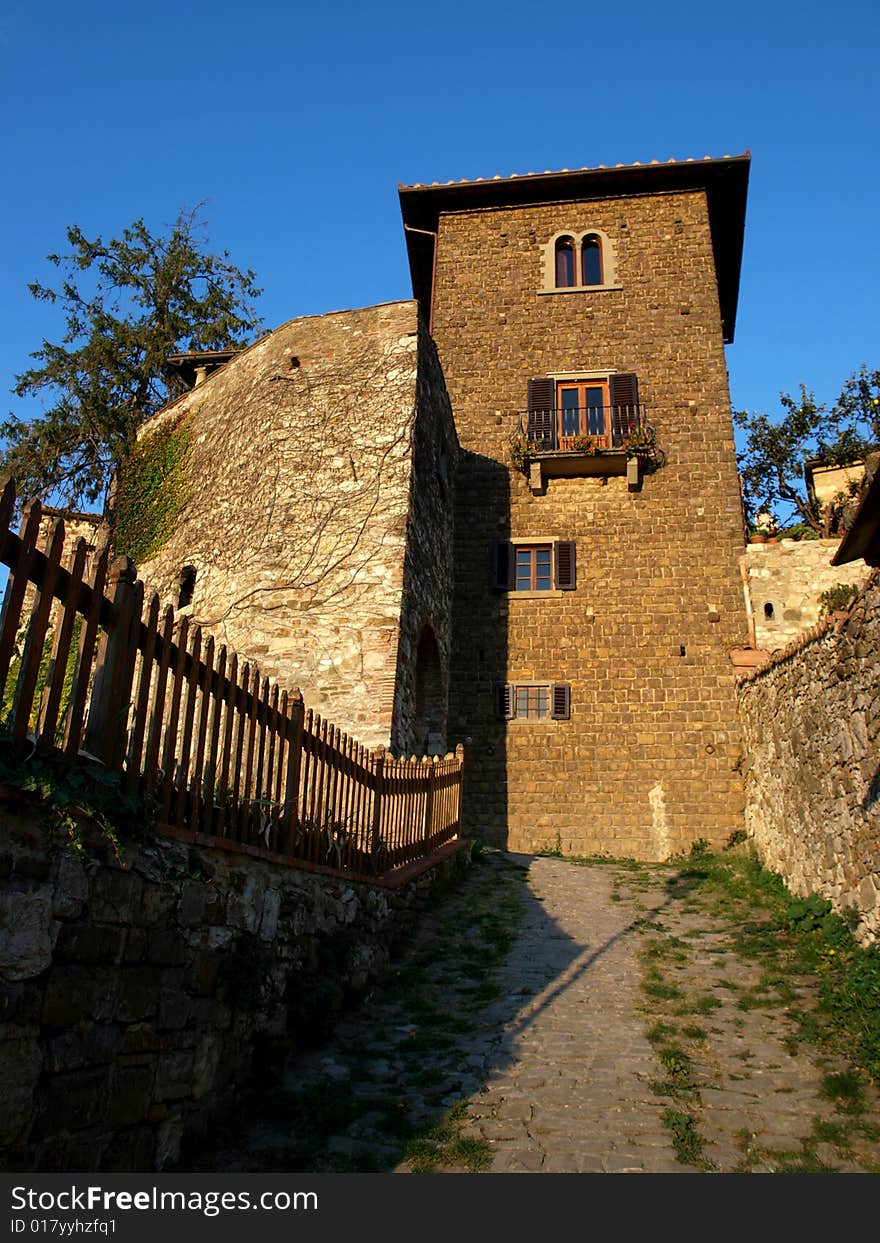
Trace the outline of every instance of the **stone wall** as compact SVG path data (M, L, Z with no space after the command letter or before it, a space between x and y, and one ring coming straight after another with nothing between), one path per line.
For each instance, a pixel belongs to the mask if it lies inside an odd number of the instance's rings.
M270 1083L292 1047L326 1031L343 1002L386 969L394 945L408 935L436 877L464 862L465 853L447 853L446 861L393 890L184 846L168 839L126 849L121 862L97 837L78 855L45 828L37 813L6 793L0 805L0 1097L0 1166L6 1169L151 1171L174 1165L185 1130L203 1125L253 1075Z
M748 628L739 560L743 552L742 515L710 227L702 191L583 202L440 215L432 328L446 377L462 448L456 508L456 592L450 728L469 754L464 802L469 827L494 842L525 850L547 847L658 860L702 837L721 845L742 823L739 727L729 650L746 642ZM537 496L510 460L510 441L526 403L528 378L604 370L633 371L668 463L631 492L625 478L552 478ZM547 537L577 541L578 589L527 599L490 590L489 564L492 541ZM560 232L601 232L615 249L617 288L543 293L546 242ZM547 679L571 686L571 721L501 721L495 713L498 683Z
M454 449L448 404L438 368L419 378L420 359L429 356L414 302L404 302L289 321L228 363L145 425L143 436L170 420L189 419L192 431L187 496L173 532L158 554L137 569L149 589L157 590L163 601L178 601L180 576L186 566L196 572L191 617L287 688L301 687L306 703L368 746L388 745L395 702L407 540L410 529L414 429L422 420L443 431ZM426 588L421 610L443 613Z
M846 616L815 627L805 638L776 653L768 665L741 679L738 702L745 731L746 827L766 864L781 874L797 897L820 892L840 911L853 906L859 911L862 939L874 939L880 931L880 621L880 578L876 570Z
M398 664L391 745L393 750L405 754L446 753L453 586L455 574L453 540L454 493L458 459L458 438L436 348L424 328L420 326L416 421L414 426L412 469L399 637Z
M757 648L772 651L786 646L820 621L819 595L839 583L859 585L865 581L869 571L862 559L843 566L831 566L831 559L840 544L839 539L801 540L782 539L777 542L748 545L746 551L748 579Z

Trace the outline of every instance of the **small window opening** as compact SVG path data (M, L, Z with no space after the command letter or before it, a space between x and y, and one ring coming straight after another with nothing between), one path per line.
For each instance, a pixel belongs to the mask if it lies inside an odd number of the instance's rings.
M774 607L772 602L767 601L763 607L764 615L765 619L770 620L774 618Z
M575 286L575 261L574 242L571 237L562 237L556 241L555 254L556 286L560 288L566 288Z
M182 609L192 604L196 579L196 569L191 566L187 566L182 569L179 579L178 609Z
M582 262L583 284L587 286L603 284L603 272L601 242L598 236L590 234L584 237L582 244Z
M684 645L680 645L679 649L679 653L680 657L686 657L686 648Z
M291 355L289 364L291 370L298 369L301 365L299 357L295 355Z

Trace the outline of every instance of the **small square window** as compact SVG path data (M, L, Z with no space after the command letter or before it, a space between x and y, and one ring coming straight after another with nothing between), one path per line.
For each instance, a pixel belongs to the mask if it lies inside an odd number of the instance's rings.
M516 566L514 591L550 591L553 585L552 560L552 550L550 545L520 546L515 548Z
M571 541L535 542L513 542L499 539L492 545L491 572L491 586L497 591L524 592L550 592L554 590L574 590L576 586L575 544Z
M566 683L504 683L497 688L497 705L498 715L507 720L570 720L570 686Z

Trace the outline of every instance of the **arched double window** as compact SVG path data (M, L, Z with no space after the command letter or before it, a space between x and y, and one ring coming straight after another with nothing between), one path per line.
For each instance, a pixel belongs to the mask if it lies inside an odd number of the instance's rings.
M571 289L607 289L616 287L614 254L611 242L601 230L592 229L585 232L565 232L558 234L547 243L544 251L545 259L543 292Z

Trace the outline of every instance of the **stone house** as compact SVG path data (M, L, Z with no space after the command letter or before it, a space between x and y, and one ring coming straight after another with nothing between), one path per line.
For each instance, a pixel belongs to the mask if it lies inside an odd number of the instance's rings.
M399 188L415 301L292 320L236 356L180 358L195 387L144 426L143 438L184 421L189 429L191 486L163 546L138 567L147 583L286 685L298 684L309 704L365 741L410 752L466 743L465 827L500 846L659 859L705 839L720 845L742 825L741 745L730 652L749 640L743 526L724 349L734 336L749 166L744 156Z
M462 448L456 494L455 591L449 731L467 747L465 806L469 826L509 848L662 859L702 838L719 845L742 826L741 745L730 653L748 634L741 561L744 537L724 347L734 337L749 164L747 156L574 171L399 189L414 289L440 354Z
M451 638L452 504L458 442L437 356L412 300L289 321L239 354L177 358L181 370L190 370L194 387L147 422L141 430L137 453L147 456L156 436L185 433L186 474L172 512L145 518L166 526L137 568L147 587L258 667L284 687L302 689L306 704L368 746L389 745L398 753L444 752ZM125 502L126 474L116 503ZM127 475L137 474L137 454Z

